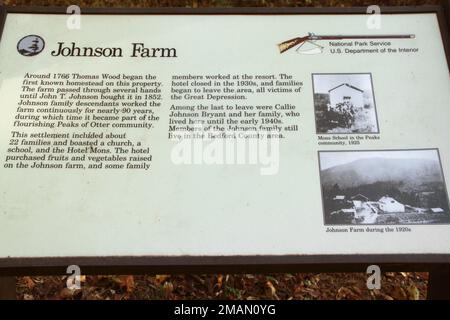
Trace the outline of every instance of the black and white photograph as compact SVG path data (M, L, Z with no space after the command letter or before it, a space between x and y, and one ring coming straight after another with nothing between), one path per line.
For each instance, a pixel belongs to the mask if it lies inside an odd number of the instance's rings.
M354 225L363 224L386 225L433 224L450 224L449 202L438 150L434 149L418 150L360 151L331 151L319 152L320 174L325 225Z
M372 78L371 73L362 73L358 74L312 74L316 128L317 134L348 134L379 133Z

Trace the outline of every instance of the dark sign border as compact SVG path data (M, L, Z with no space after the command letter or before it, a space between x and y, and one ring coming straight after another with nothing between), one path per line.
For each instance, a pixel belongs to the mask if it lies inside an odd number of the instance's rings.
M134 274L207 273L220 272L235 273L270 272L363 272L368 265L377 264L385 271L446 271L450 266L450 254L352 254L334 255L285 255L223 256L158 256L54 257L22 258L18 257L0 258L0 276L47 274L65 274L68 265L80 265L83 274ZM365 14L367 8L203 8L199 9L181 8L90 8L82 9L82 14L143 15L255 15L302 15L321 14L332 15ZM381 7L381 12L385 14L403 14L426 13L436 14L438 21L449 68L450 68L449 26L444 9L439 6L423 6L419 7ZM0 40L8 13L52 14L66 14L66 7L20 7L0 6Z

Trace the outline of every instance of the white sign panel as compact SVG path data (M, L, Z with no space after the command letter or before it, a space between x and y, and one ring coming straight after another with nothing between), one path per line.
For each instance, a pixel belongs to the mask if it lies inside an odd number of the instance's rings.
M128 256L187 256L386 254L450 254L450 214L446 180L450 179L450 84L449 71L436 13L384 14L376 26L369 24L370 15L129 15L81 14L78 28L68 28L69 15L10 13L6 16L0 47L0 258Z

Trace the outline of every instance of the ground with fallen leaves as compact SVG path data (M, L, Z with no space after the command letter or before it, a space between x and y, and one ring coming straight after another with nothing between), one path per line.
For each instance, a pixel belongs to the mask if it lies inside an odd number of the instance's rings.
M237 299L254 300L263 299L286 300L290 299L309 300L313 299L390 300L414 300L425 299L428 279L428 273L385 273L382 278L380 290L369 290L366 285L367 275L362 273L346 273L324 274L279 274L265 275L257 274L229 275L175 275L137 276L81 276L81 290L69 290L66 286L67 277L20 277L17 281L17 298L26 300L47 299L127 300L132 299L170 299L174 300L189 299Z
M391 6L396 5L412 5L435 4L439 4L441 0L138 0L140 1L132 0L4 0L3 2L8 5L31 5L40 6L44 5L66 6L75 4L81 7L149 7L222 7L285 7L302 6L306 7L319 6L333 6L337 7L352 6L387 5Z

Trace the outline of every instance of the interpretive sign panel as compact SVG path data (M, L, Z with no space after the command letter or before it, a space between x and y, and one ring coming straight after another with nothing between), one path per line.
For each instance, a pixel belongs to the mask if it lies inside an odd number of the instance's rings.
M240 259L234 264L262 264L266 261L297 264L332 261L327 258L341 255L341 262L377 261L378 256L384 262L450 262L450 213L447 181L450 177L450 81L446 50L447 37L440 11L390 12L377 17L359 11L331 12L272 11L158 12L114 12L90 11L77 17L59 12L4 9L0 54L0 268L54 266L64 263L102 265L112 257L117 265L154 264L165 266L172 257L177 265L210 263L219 266L233 256Z

